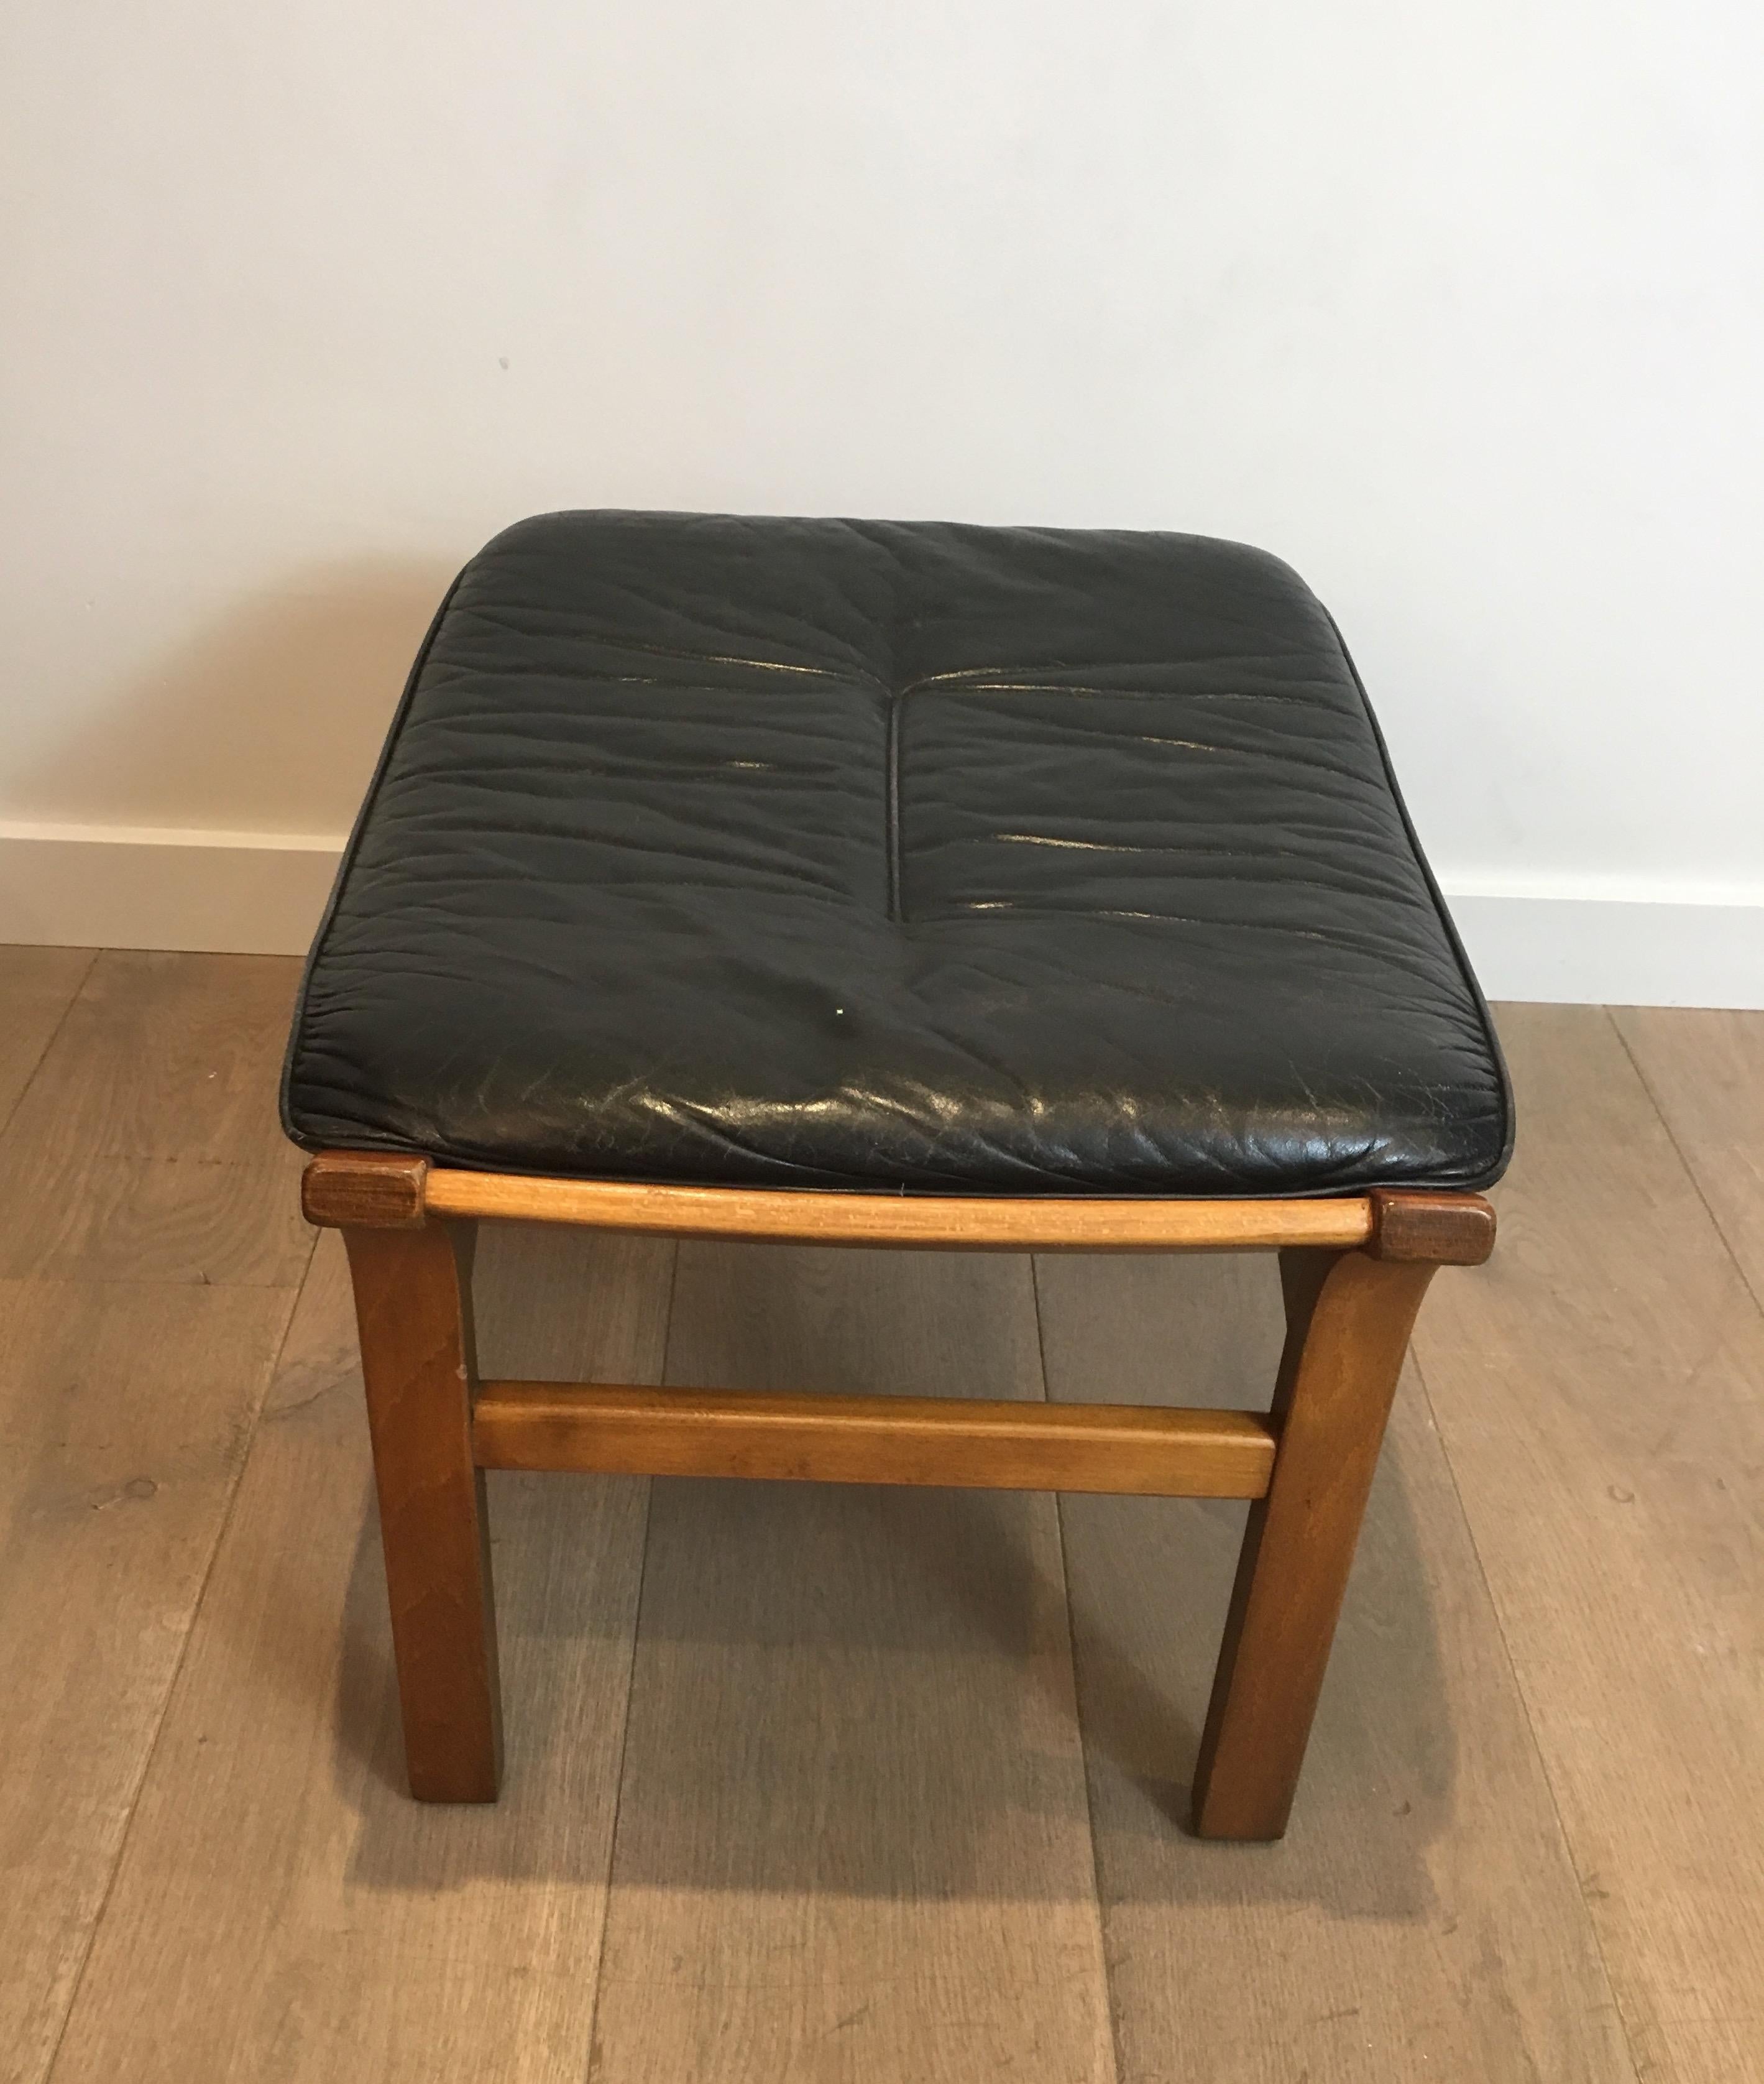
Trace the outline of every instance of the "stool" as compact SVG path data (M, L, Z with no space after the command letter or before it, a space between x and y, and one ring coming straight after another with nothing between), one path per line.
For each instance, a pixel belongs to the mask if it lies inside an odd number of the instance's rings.
M1415 841L1357 676L1330 618L1290 569L1247 547L1179 535L624 513L573 513L527 520L493 540L456 580L418 656L307 967L283 1079L284 1125L313 1156L302 1184L308 1220L343 1230L354 1286L412 1793L424 1801L492 1801L500 1777L500 1713L483 1471L505 1468L1118 1492L1252 1500L1195 1779L1192 1825L1203 1837L1271 1840L1284 1831L1410 1328L1436 1266L1484 1260L1512 1131L1509 1091L1487 1013ZM685 1237L958 1249L1279 1252L1288 1329L1271 1411L1263 1413L479 1381L470 1315L471 1242L479 1219L522 1219Z

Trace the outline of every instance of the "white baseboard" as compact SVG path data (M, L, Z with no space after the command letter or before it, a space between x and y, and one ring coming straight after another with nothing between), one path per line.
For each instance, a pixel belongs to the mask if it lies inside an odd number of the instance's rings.
M303 955L324 907L344 844L341 837L0 823L0 942Z
M1764 896L1755 901L1691 902L1666 896L1651 899L1598 896L1518 895L1446 889L1447 902L1487 995L1494 1000L1764 1009Z
M343 844L341 837L0 823L0 942L303 955L325 904ZM1764 892L1711 894L1595 883L1477 888L1448 877L1448 900L1487 995L1493 999L1764 1008Z

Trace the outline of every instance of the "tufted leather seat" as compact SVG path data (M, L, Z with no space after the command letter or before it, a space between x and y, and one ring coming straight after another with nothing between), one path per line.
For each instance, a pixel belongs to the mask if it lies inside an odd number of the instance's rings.
M1326 612L1288 567L1251 548L1187 536L588 511L536 517L500 535L461 574L418 659L308 966L283 1082L284 1123L302 1145L417 1152L459 1167L664 1182L1027 1194L1313 1197L1411 1184L1475 1189L1499 1176L1511 1146L1511 1103L1485 1009L1414 840L1356 676Z

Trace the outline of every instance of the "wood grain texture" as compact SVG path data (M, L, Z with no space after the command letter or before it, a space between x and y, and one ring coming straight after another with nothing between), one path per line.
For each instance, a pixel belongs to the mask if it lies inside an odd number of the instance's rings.
M1365 1249L1369 1258L1383 1261L1429 1262L1436 1264L1476 1265L1485 1262L1494 1250L1496 1226L1493 1205L1481 1195L1379 1188L1369 1194L1373 1235Z
M276 1118L275 1085L299 966L283 959L107 952L98 956L0 1140L0 1277L77 1278L298 1287L312 1246L295 1199L300 1158L283 1137Z
M1504 1247L1487 1270L1436 1286L1415 1345L1642 2069L1650 2079L1703 2084L1764 2073L1764 1322L1608 1018L1600 1009L1517 1006L1500 1014L1523 1124L1516 1164L1500 1193Z
M429 1163L425 1158L387 1153L332 1151L318 1154L307 1163L301 1180L301 1209L308 1222L329 1226L420 1227L425 1221L425 1186Z
M471 1278L476 1226L432 1222L414 1229L345 1229L344 1235L353 1286L410 1790L419 1801L491 1802L498 1793L502 1752L501 1693L484 1479L472 1455L472 1404L476 1383Z
M1616 1026L1755 1298L1764 1305L1764 1011L1621 1007L1612 1010Z
M794 1395L493 1382L483 1385L472 1429L478 1461L489 1468L1026 1489L1098 1490L1179 1496L1259 1497L1267 1488L1275 1439L1265 1421L1237 1413L1095 1406L1064 1408L1008 1400Z
M414 1804L404 1792L391 1654L372 1510L367 1433L341 1243L321 1243L172 1701L54 2075L55 2084L430 2084L438 2075L542 2084L580 2079L586 2063L640 1566L645 1487L637 1481L497 1476L490 1481L510 1746L505 1793L493 1808ZM505 1232L484 1239L477 1278L482 1349L493 1364L536 1375L640 1376L661 1366L672 1247L652 1243Z
M1193 1827L1201 1837L1271 1840L1284 1833L1410 1329L1434 1269L1432 1264L1378 1260L1367 1253L1287 1252L1280 1256L1288 1332L1271 1406L1280 1429L1280 1451L1267 1494L1251 1508L1222 1637L1221 1655L1193 1775Z
M1242 1506L1089 1497L1060 1501L1122 2084L1380 2084L1394 2076L1450 2084L1627 2084L1634 2076L1538 1756L1440 1446L1411 1372L1400 1389L1318 1714L1292 1829L1280 1845L1263 1848L1198 1843L1180 1827L1246 1511ZM1281 1346L1281 1307L1271 1262L1247 1260L1098 1260L1043 1258L1037 1264L1050 1393L1157 1401L1179 1378L1185 1394L1245 1404L1271 1385ZM1453 1283L1483 1277L1445 1273L1434 1282L1427 1311Z
M4 1768L0 1781L0 2071L9 2084L36 2084L47 2069L163 1711L293 1298L286 1291L44 1283L0 1285L0 1657L5 1668Z
M0 1130L4 1127L95 959L95 951L0 945Z
M594 2060L593 2084L906 2084L1012 2074L1045 2084L1102 2084L1113 2073L1053 1501L1034 1495L657 1480ZM1027 1267L1016 1259L704 1245L682 1247L669 1373L764 1391L821 1381L837 1391L1037 1397L1041 1389Z
M699 1239L772 1239L834 1245L1017 1250L1035 1247L1136 1251L1155 1248L1269 1249L1281 1246L1359 1246L1372 1235L1371 1206L1364 1197L1304 1201L1200 1201L967 1197L648 1186L614 1182L555 1180L432 1168L427 1177L425 1201L432 1213L458 1218L514 1218Z

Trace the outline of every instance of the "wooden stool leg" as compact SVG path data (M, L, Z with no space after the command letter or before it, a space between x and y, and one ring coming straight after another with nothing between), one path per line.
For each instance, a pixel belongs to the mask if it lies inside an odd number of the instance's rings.
M417 1799L436 1802L491 1802L497 1796L501 1760L500 1696L483 1472L474 1464L470 1408L476 1383L469 1280L474 1226L431 1222L403 1229L344 1226L357 1315L410 1785Z
M1288 1328L1274 1407L1281 1423L1270 1490L1250 1510L1194 1782L1193 1828L1203 1838L1270 1840L1284 1834L1382 1438L1412 1325L1435 1264L1303 1248L1280 1255Z

